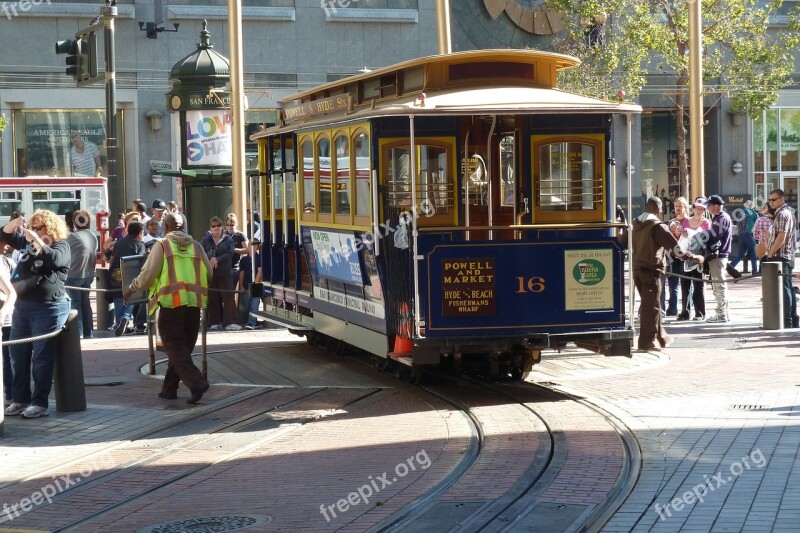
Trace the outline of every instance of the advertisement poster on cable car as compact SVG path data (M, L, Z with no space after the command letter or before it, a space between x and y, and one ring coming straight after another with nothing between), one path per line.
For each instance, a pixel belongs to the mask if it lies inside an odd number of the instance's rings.
M358 253L355 247L353 234L345 234L314 229L310 232L314 252L317 272L322 276L349 283L363 285L363 277Z
M565 274L565 310L596 310L611 309L613 305L613 287L612 272L613 258L611 250L566 250L564 254Z
M187 165L194 166L228 166L232 165L231 144L231 119L230 112L222 109L216 110L192 110L186 111L185 136Z

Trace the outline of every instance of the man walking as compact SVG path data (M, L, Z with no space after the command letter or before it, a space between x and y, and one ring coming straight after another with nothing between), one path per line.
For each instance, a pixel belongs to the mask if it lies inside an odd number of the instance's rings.
M672 341L663 326L660 305L660 296L663 289L662 280L666 265L666 251L669 250L682 259L702 262L702 257L688 252L682 252L675 237L666 225L662 223L660 216L662 212L662 200L656 196L652 196L646 201L645 212L632 222L632 243L633 251L632 262L634 282L641 301L640 310L640 333L638 343L638 350L658 350L669 345ZM623 233L621 237L622 244L627 244L627 233Z
M212 269L204 250L183 228L183 218L168 213L163 222L167 236L154 245L138 277L133 280L123 296L127 300L134 293L144 288L149 288L150 313L160 306L158 326L168 359L168 367L159 397L165 399L176 399L180 380L191 390L191 396L186 402L192 404L198 402L209 388L209 384L192 361L191 355L197 340L200 322L200 309L207 307L207 295Z
M775 210L774 220L768 237L766 257L761 261L778 261L782 263L783 285L783 314L784 328L790 328L795 327L793 318L796 314L796 296L792 284L792 274L794 267L794 260L796 248L796 219L792 208L785 202L784 191L776 188L769 192L768 200L771 208Z
M724 211L724 201L719 195L710 195L706 202L707 207L712 216L711 228L708 232L709 238L706 244L709 249L713 249L718 242L716 257L708 260L709 272L712 283L712 288L716 301L716 313L708 317L706 321L710 323L729 323L729 309L727 279L728 258L732 247L731 217Z

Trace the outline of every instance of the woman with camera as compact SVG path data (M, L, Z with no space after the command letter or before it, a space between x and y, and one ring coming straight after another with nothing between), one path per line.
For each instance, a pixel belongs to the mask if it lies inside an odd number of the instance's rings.
M28 221L23 217L12 220L1 229L0 236L4 242L19 250L24 250L12 276L12 284L17 294L17 298L12 319L11 340L42 336L59 330L65 324L70 308L69 299L66 295L65 282L69 271L71 259L70 247L67 241L68 230L64 220L49 210L36 210ZM13 403L4 411L7 416L20 415L25 418L36 418L48 415L48 399L52 385L54 365L58 343L56 336L46 339L10 345L10 353L13 375L12 397ZM32 392L30 386L31 376L34 384Z

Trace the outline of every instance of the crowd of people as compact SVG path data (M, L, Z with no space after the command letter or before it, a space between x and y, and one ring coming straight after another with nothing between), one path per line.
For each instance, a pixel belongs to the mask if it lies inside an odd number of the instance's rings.
M76 324L85 339L94 337L94 318L90 301L90 288L94 280L98 250L109 262L110 291L97 296L113 303L115 322L111 329L117 335L146 333L147 310L160 309L159 323L168 318L160 332L169 359L167 377L160 398L175 399L179 380L191 389L190 403L197 403L208 388L208 383L188 367L192 365L190 355L196 341L200 308L208 307L211 329L239 330L263 328L251 315L240 323L235 291L246 289L261 277L258 233L251 243L243 232L237 229L237 218L232 212L224 218L212 217L210 230L202 237L202 246L184 231L187 221L175 202L153 201L149 215L142 199L135 199L129 212L121 215L118 224L100 250L97 237L92 231L90 214L82 209L65 218L47 210L37 210L29 218L17 211L0 231L3 253L0 263L0 318L2 325L3 382L5 415L32 418L47 416L57 349L56 333L65 325L71 307L77 311ZM128 256L146 256L142 273L130 287L122 287L121 259ZM133 286L150 291L150 305L128 303ZM180 290L164 273L173 272L178 264L177 274L197 283L182 283ZM249 310L258 310L259 299L242 304ZM185 286L195 287L198 292L184 295ZM35 338L32 342L10 343L4 341ZM159 291L159 287L169 287L169 298ZM205 276L198 264L207 266L208 282ZM185 326L177 333L175 327L181 323ZM186 257L201 259L186 263Z
M797 297L792 282L797 241L796 229L797 225L796 213L785 201L783 189L771 189L758 217L749 200L737 218L740 251L731 259L734 222L725 210L725 202L719 194L695 198L690 217L688 199L681 197L674 200L675 216L666 223L662 221L662 200L654 195L647 199L644 213L632 221L630 237L626 229L621 236L622 243L632 242L632 265L634 282L640 300L639 315L640 327L638 345L639 350L661 350L672 341L663 326L662 317L675 316L678 321L690 320L692 311L696 320L704 320L709 323L727 323L731 321L728 297L729 276L737 280L742 274L734 267L745 257L751 262L753 275L759 273L759 266L766 262L779 262L782 276L783 328L798 328ZM710 282L715 304L712 313L706 314L705 289L706 277ZM680 312L678 308L678 285L680 285Z

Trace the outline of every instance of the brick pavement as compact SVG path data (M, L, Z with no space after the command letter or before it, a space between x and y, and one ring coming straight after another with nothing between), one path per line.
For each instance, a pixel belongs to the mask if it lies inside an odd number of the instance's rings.
M636 353L625 369L614 368L620 363L597 369L598 362L580 353L572 353L569 361L549 360L537 368L531 380L552 382L563 389L586 396L623 420L635 433L643 452L643 470L633 493L603 529L609 531L800 531L800 462L797 455L800 444L800 346L797 330L766 331L761 328L762 307L760 282L748 279L730 286L731 324L669 321L668 329L677 341L662 353Z

